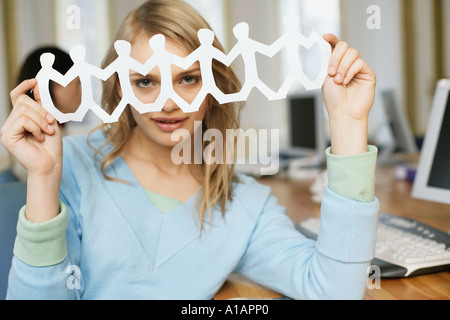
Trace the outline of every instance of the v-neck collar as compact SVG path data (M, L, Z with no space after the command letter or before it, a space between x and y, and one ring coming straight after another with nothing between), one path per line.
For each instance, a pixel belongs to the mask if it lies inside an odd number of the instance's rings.
M107 174L119 179L127 178L128 184L110 181L105 181L106 187L110 193L112 199L128 223L135 234L140 244L154 268L156 268L162 264L184 247L201 235L201 227L197 215L193 214L194 206L194 202L197 196L197 192L186 202L164 214L159 210L155 206L150 200L146 192L122 157L118 157L109 169Z

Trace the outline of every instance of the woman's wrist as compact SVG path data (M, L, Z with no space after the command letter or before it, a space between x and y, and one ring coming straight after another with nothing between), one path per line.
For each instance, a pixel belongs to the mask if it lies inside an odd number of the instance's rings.
M354 155L363 153L367 153L368 147L368 119L356 119L343 116L338 117L330 117L330 130L332 151L333 155L344 156Z
M54 172L44 177L42 176L37 176L29 175L27 181L27 201L26 218L31 222L36 223L40 223L48 221L56 217L59 213L59 194L61 179L61 174L56 170Z

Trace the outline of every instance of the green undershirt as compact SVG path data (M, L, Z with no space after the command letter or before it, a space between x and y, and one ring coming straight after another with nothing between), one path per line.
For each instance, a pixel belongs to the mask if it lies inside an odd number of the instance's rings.
M155 193L148 190L145 190L150 200L155 207L164 214L165 214L176 208L182 204L184 203L176 199L160 195L160 194Z

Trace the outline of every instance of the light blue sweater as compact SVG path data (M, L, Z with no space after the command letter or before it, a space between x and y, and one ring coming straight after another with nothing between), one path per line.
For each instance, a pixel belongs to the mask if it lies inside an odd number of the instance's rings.
M376 198L369 202L350 200L328 189L322 203L321 228L317 242L306 239L295 228L284 209L271 194L270 188L259 184L252 178L240 176L242 182L236 186L233 199L224 218L218 210L212 218L212 226L206 221L206 230L200 232L200 223L192 211L194 198L165 214L156 209L122 158L117 159L107 173L111 176L129 180L131 184L111 182L104 179L85 136L77 136L64 139L64 166L61 190L61 213L57 218L37 226L25 220L25 207L20 213L15 251L21 251L21 257L14 256L9 281L7 299L212 299L232 272L237 272L259 283L295 299L361 299L365 291L368 267L373 257L379 204ZM97 133L91 137L91 144L97 148L104 140L103 133ZM46 249L54 243L51 264L45 252L38 253L41 247Z

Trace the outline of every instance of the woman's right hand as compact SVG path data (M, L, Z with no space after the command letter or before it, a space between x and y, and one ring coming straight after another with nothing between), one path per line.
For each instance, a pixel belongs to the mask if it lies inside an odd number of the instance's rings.
M62 163L62 139L58 125L54 118L42 107L38 90L37 81L33 79L31 80L26 80L13 90L10 95L13 107L12 111L1 130L1 140L4 146L17 161L23 166L30 176L38 176L45 177L61 169ZM25 94L32 89L36 102Z
M33 222L43 222L53 218L59 213L59 191L62 173L62 136L57 121L42 107L36 79L24 81L10 93L13 108L11 113L0 131L1 142L13 157L24 167L28 174L27 184L27 218ZM33 89L35 101L25 94Z

